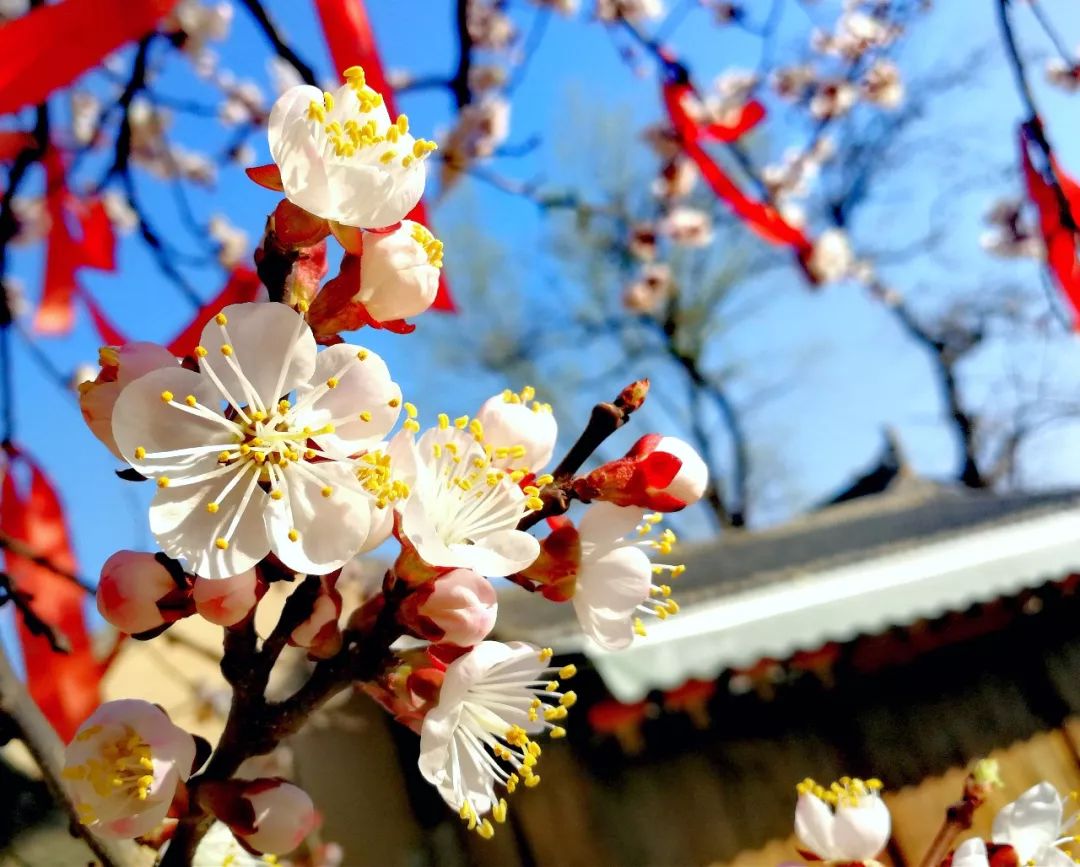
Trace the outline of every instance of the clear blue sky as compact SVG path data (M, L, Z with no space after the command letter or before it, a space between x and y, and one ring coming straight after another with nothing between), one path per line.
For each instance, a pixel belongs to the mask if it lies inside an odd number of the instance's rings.
M754 283L769 304L717 351L760 368L761 379L785 382L785 397L750 420L767 453L781 462L786 503L772 514L781 517L841 483L875 457L883 424L897 426L918 470L932 477L950 472L955 454L925 362L887 315L855 286L840 285L812 294L790 271L772 270ZM936 101L903 145L910 153L891 180L882 186L855 231L856 241L870 249L901 249L944 215L948 240L936 254L891 262L883 270L924 309L935 309L955 294L1008 276L1035 286L1039 272L1033 264L1005 265L988 259L978 247L982 213L998 194L1017 192L1013 129L1021 111L996 40L993 2L944 3L922 20L900 55L902 68L916 81L986 48L970 82ZM543 177L553 184L574 176L553 139L575 136L565 117L569 95L590 104L632 113L625 145L645 164L651 158L636 133L661 110L653 76L636 76L613 50L611 37L597 24L555 16L514 97L512 144L541 133L545 142L527 157L498 159L493 167L509 177ZM116 480L113 460L84 429L74 400L46 377L16 340L17 439L43 463L64 494L82 572L93 580L106 556L121 547L150 548L144 507L151 491ZM532 205L468 181L434 212L435 229L473 218L508 255L503 280L508 302L521 293L526 313L552 268L546 227ZM356 339L384 355L407 393L427 414L471 412L482 398L505 385L495 377L448 371L424 347L426 337L471 341L460 321L427 316L410 338L362 332ZM84 274L85 283L127 332L142 339L167 339L187 317L190 308L153 266L139 241L130 237L121 246L119 275ZM372 0L369 5L387 66L425 75L447 73L455 62L451 0L426 0L422 5ZM1010 372L1043 369L1060 394L1076 389L1077 343L1058 332L1050 338L996 344L963 370L979 404L1006 407L1012 398L1001 384ZM671 36L706 84L724 68L756 64L756 42L742 34L706 26L705 12L694 11ZM220 210L255 238L275 198L232 170L222 173L217 191L194 196L200 214ZM1064 424L1034 441L1027 455L1032 485L1080 484L1080 452L1077 427ZM307 0L271 0L268 4L292 44L329 80L331 70ZM1048 90L1039 79L1038 94L1064 162L1080 174L1077 99ZM230 37L218 50L239 76L266 82L267 48L240 8ZM41 347L62 371L95 359L98 339L84 320L70 336L40 340ZM409 94L400 100L415 129L426 132L447 126L451 102L444 91ZM141 178L142 195L176 247L197 253L200 241L169 221L174 210L164 187ZM164 94L210 102L210 95L183 60L173 59L156 86ZM212 121L182 120L177 122L177 140L212 150L223 136ZM40 284L41 247L18 253L13 268L33 300ZM1080 16L1068 0L1044 4L1069 40L1080 40ZM447 250L450 279L467 272L468 249ZM204 298L220 287L221 272L207 268L196 279ZM1034 53L1047 47L1032 26L1021 26L1021 36ZM789 30L803 30L806 18L789 2ZM533 7L515 0L516 18L527 27ZM97 177L101 162L88 161L80 178ZM260 163L268 160L265 140L255 137ZM955 185L961 189L947 202L937 195ZM638 435L628 430L616 445L623 448ZM833 4L822 3L821 16L828 20ZM677 389L678 383L660 381L659 389Z

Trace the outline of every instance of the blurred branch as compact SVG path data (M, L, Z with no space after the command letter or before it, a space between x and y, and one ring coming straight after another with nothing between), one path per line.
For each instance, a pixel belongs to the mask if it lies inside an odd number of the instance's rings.
M447 83L458 110L471 102L472 96L469 81L472 59L473 40L469 30L469 10L470 0L456 0L455 11L455 25L458 42L458 59L455 71Z
M12 577L4 572L0 572L0 607L9 602L14 606L27 630L33 635L45 638L54 653L69 653L70 644L66 637L45 621L35 612L31 604L33 596L18 590Z
M317 86L317 81L312 67L302 60L299 56L283 38L269 16L262 3L257 0L239 0L251 16L279 57L291 64L301 78L309 85Z

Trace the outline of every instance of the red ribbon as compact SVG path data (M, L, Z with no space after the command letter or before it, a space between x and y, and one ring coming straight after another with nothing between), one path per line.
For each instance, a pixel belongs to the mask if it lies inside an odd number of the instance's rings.
M332 61L339 73L350 66L359 65L364 68L367 83L383 95L387 110L393 117L397 114L394 103L394 94L386 79L374 35L363 0L314 0ZM440 274L439 289L432 309L452 312L456 310L444 272ZM425 206L421 200L407 217L428 226Z
M7 549L5 553L6 568L18 590L29 595L31 608L45 623L63 633L71 647L68 655L53 652L46 638L32 634L19 617L18 634L22 650L29 692L62 739L69 740L77 728L100 702L100 682L107 664L95 658L83 610L86 593L73 582ZM7 535L21 542L59 568L73 573L76 569L62 505L51 482L37 463L14 447L9 446L10 458L0 491L0 526ZM24 464L30 472L30 484L26 490L20 490L13 469L17 462Z
M1045 244L1047 265L1056 283L1075 314L1080 314L1080 264L1077 259L1077 238L1075 229L1064 225L1062 218L1062 204L1054 187L1035 167L1031 159L1029 148L1035 146L1031 138L1032 133L1023 124L1019 131L1021 166L1029 197L1038 211L1040 228ZM1080 186L1064 171L1051 155L1049 165L1063 192L1074 224L1080 219ZM1074 316L1074 327L1080 329L1080 316Z
M813 245L803 232L792 226L772 206L748 197L701 146L702 139L713 139L726 142L734 141L762 120L765 114L764 107L754 100L746 104L732 124L716 123L702 125L687 112L686 100L693 97L693 88L687 83L668 81L663 84L663 98L672 124L688 157L693 161L716 196L727 205L736 216L758 235L773 244L792 247L802 255L808 255Z
M140 38L154 29L160 19L171 11L178 0L65 0L59 3L41 6L0 27L0 114L11 113L29 105L41 104L53 91L68 85L111 53L126 43Z

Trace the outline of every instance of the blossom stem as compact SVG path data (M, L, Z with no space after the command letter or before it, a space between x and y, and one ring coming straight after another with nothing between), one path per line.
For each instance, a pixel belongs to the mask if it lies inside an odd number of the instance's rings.
M987 796L989 787L987 783L980 783L976 778L976 774L972 771L965 779L963 795L960 800L948 806L943 822L933 840L929 849L920 862L920 867L937 867L948 855L960 835L972 827L975 812L984 802Z
M632 413L644 403L649 387L649 380L639 380L627 386L613 402L595 404L586 427L552 473L554 480L539 491L539 495L544 504L542 508L526 515L518 524L518 530L526 530L546 518L564 514L569 508L573 494L571 484L576 473L603 442L628 421Z

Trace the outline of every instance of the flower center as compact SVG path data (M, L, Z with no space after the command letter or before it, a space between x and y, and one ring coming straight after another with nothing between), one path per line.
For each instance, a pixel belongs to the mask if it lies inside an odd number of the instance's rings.
M806 778L796 786L796 790L799 795L812 794L831 806L858 806L865 798L878 797L883 785L881 781L875 778L865 781L857 778L843 777L826 788L810 778Z
M507 804L505 799L495 799L493 785L498 782L511 795L521 783L532 789L541 782L534 769L541 754L541 747L522 726L507 721L507 717L520 718L522 714L533 725L542 721L541 726L554 739L563 738L567 731L557 723L566 718L577 697L573 691L561 692L559 679L543 677L552 673L565 680L576 675L576 667L572 664L557 668L542 669L535 680L521 682L522 674L513 670L519 661L513 660L493 667L483 680L474 685L463 703L460 721L455 734L459 750L470 755L476 765L490 773L489 794L493 803L492 816L499 824L506 820ZM489 819L480 820L476 807L466 794L459 812L460 818L483 837L490 838L495 832ZM549 648L543 648L538 655L541 662L548 663L554 652Z
M447 433L429 446L431 450L427 463L431 473L429 512L438 534L445 544L471 544L495 531L514 528L527 511L541 508L543 504L534 486L523 490L516 486L526 475L521 471L508 472L494 465L499 451L483 443L483 427L479 421L462 415L451 423L446 413L438 416L438 430Z
M62 774L65 779L88 782L98 797L102 799L118 795L137 801L146 801L154 779L151 748L131 726L123 726L112 739L106 741L97 749L97 755L87 759L83 764L66 767ZM85 729L76 737L76 741L85 742L101 734L103 726L97 725ZM93 821L92 808L86 803L77 805L81 816L89 816L88 821Z
M335 97L324 91L322 102L313 99L308 106L307 117L319 135L324 136L327 152L338 158L349 159L361 156L369 161L376 161L384 165L397 161L406 169L415 161L424 159L438 147L435 142L417 138L401 155L396 146L407 146L411 139L403 139L409 132L408 118L402 114L384 131L380 131L376 120L366 116L384 103L381 94L367 86L364 70L359 65L346 68L343 74L350 89L356 97L357 107L354 117L346 117L342 106L335 113Z

